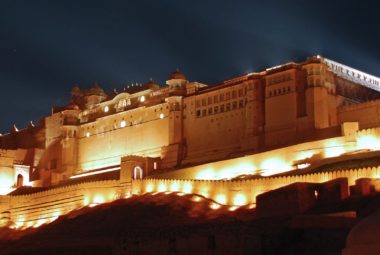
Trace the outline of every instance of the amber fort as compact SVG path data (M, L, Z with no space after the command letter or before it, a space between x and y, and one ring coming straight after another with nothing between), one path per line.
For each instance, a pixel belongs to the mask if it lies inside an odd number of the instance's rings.
M339 197L343 198L367 185L380 190L380 162L373 160L380 156L380 78L363 72L321 56L314 56L298 63L292 62L239 76L211 85L189 80L185 74L178 70L170 74L165 84L158 84L151 80L143 84L137 83L106 93L97 83L88 88L74 87L71 92L71 100L62 106L53 106L49 115L34 123L30 122L26 127L11 127L9 132L0 135L0 201L1 225L16 228L23 228L45 224L70 211L87 206L94 206L121 198L149 193L164 193L197 194L215 201L216 205L227 205L232 207L249 206L265 213L274 213L265 201L265 193L298 183L311 183L315 186L306 187L308 204L324 196L325 187L337 185L341 190ZM357 160L375 162L368 166L343 164Z

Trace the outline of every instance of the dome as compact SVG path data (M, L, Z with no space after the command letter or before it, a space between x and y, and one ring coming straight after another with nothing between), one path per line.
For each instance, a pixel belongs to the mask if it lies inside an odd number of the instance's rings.
M346 247L343 254L359 255L374 254L380 254L380 211L372 214L358 223L357 225L352 228L348 235L346 243ZM372 254L371 252L376 252ZM372 251L369 253L366 252Z
M186 76L181 72L178 70L177 70L170 75L170 79L179 79L186 80Z

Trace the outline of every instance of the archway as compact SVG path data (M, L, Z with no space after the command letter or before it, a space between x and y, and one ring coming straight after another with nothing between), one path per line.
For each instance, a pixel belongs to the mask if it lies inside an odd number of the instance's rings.
M135 168L134 166L134 175L133 175L135 180L138 179L142 179L143 177L143 172L141 167L140 166L136 166Z
M21 174L18 174L17 177L17 181L16 186L18 187L22 187L23 186L24 178Z

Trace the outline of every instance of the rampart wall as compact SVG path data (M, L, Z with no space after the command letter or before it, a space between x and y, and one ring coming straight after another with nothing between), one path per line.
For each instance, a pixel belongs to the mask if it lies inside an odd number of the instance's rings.
M338 178L347 178L349 185L354 185L356 180L362 178L376 178L380 177L380 166L376 167L355 169L344 169L336 171L316 173L312 174L298 175L275 177L266 177L255 179L226 181L228 180L217 180L213 181L205 180L191 180L169 179L149 179L137 180L133 182L133 193L158 192L173 192L194 193L199 194L223 204L234 205L243 205L257 202L256 198L259 194L297 182L321 183Z
M113 181L108 181L90 182L50 189L45 191L24 195L18 195L4 196L0 197L0 207L2 214L1 216L3 223L10 219L17 227L35 227L54 220L59 216L67 213L73 210L86 206L93 206L100 203L109 202L119 198L122 193L120 183L117 179Z

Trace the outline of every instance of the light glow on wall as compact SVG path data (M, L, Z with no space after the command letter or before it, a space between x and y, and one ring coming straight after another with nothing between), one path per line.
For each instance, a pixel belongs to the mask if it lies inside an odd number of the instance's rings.
M94 171L86 173L78 174L79 175L74 175L70 177L71 179L76 178L77 178L93 175L109 172L116 171L116 170L120 170L120 167L113 167L115 168L111 168L102 170Z
M93 203L98 204L104 203L106 200L103 195L98 194L96 195L95 195L93 199Z
M290 164L279 158L271 158L264 160L261 165L261 175L264 176L268 176L292 170L294 169Z
M179 186L180 188L179 183L175 182L174 182L170 185L170 189L169 190L173 192L175 191L179 191Z
M335 142L328 142L325 147L324 153L326 158L335 157L339 156L345 153L346 152L344 146Z
M222 207L220 206L222 205L215 203L210 203L210 208L214 210L216 210Z
M373 135L361 135L363 136L359 136L357 140L357 149L361 150L365 149L372 150L379 150L380 148L380 142L378 138Z
M107 113L109 110L109 106L105 106L104 108L104 112Z
M126 127L126 121L124 120L122 120L120 124L121 129L122 128Z
M247 199L245 195L241 193L239 193L235 195L233 199L233 204L237 206L241 206L247 204Z
M184 184L183 187L182 191L185 193L189 194L192 193L192 184L189 182L188 182Z
M215 197L215 201L219 203L220 204L227 204L227 199L225 194L219 194Z
M158 192L164 192L168 189L166 189L166 185L164 183L160 183L158 186L158 190L157 188Z
M209 168L210 169L206 169L198 173L197 172L196 179L205 180L213 180L217 179L216 176L216 175L213 169Z
M154 189L154 185L151 183L150 183L146 185L145 191L148 192L152 192Z
M0 195L5 195L11 192L16 189L13 187L12 187L15 183L14 177L11 173L7 174L5 171L1 171L0 174Z
M300 161L298 160L303 160L313 157L315 154L316 153L312 150L304 150L306 151L302 151L298 153L297 154L295 158L295 160Z

